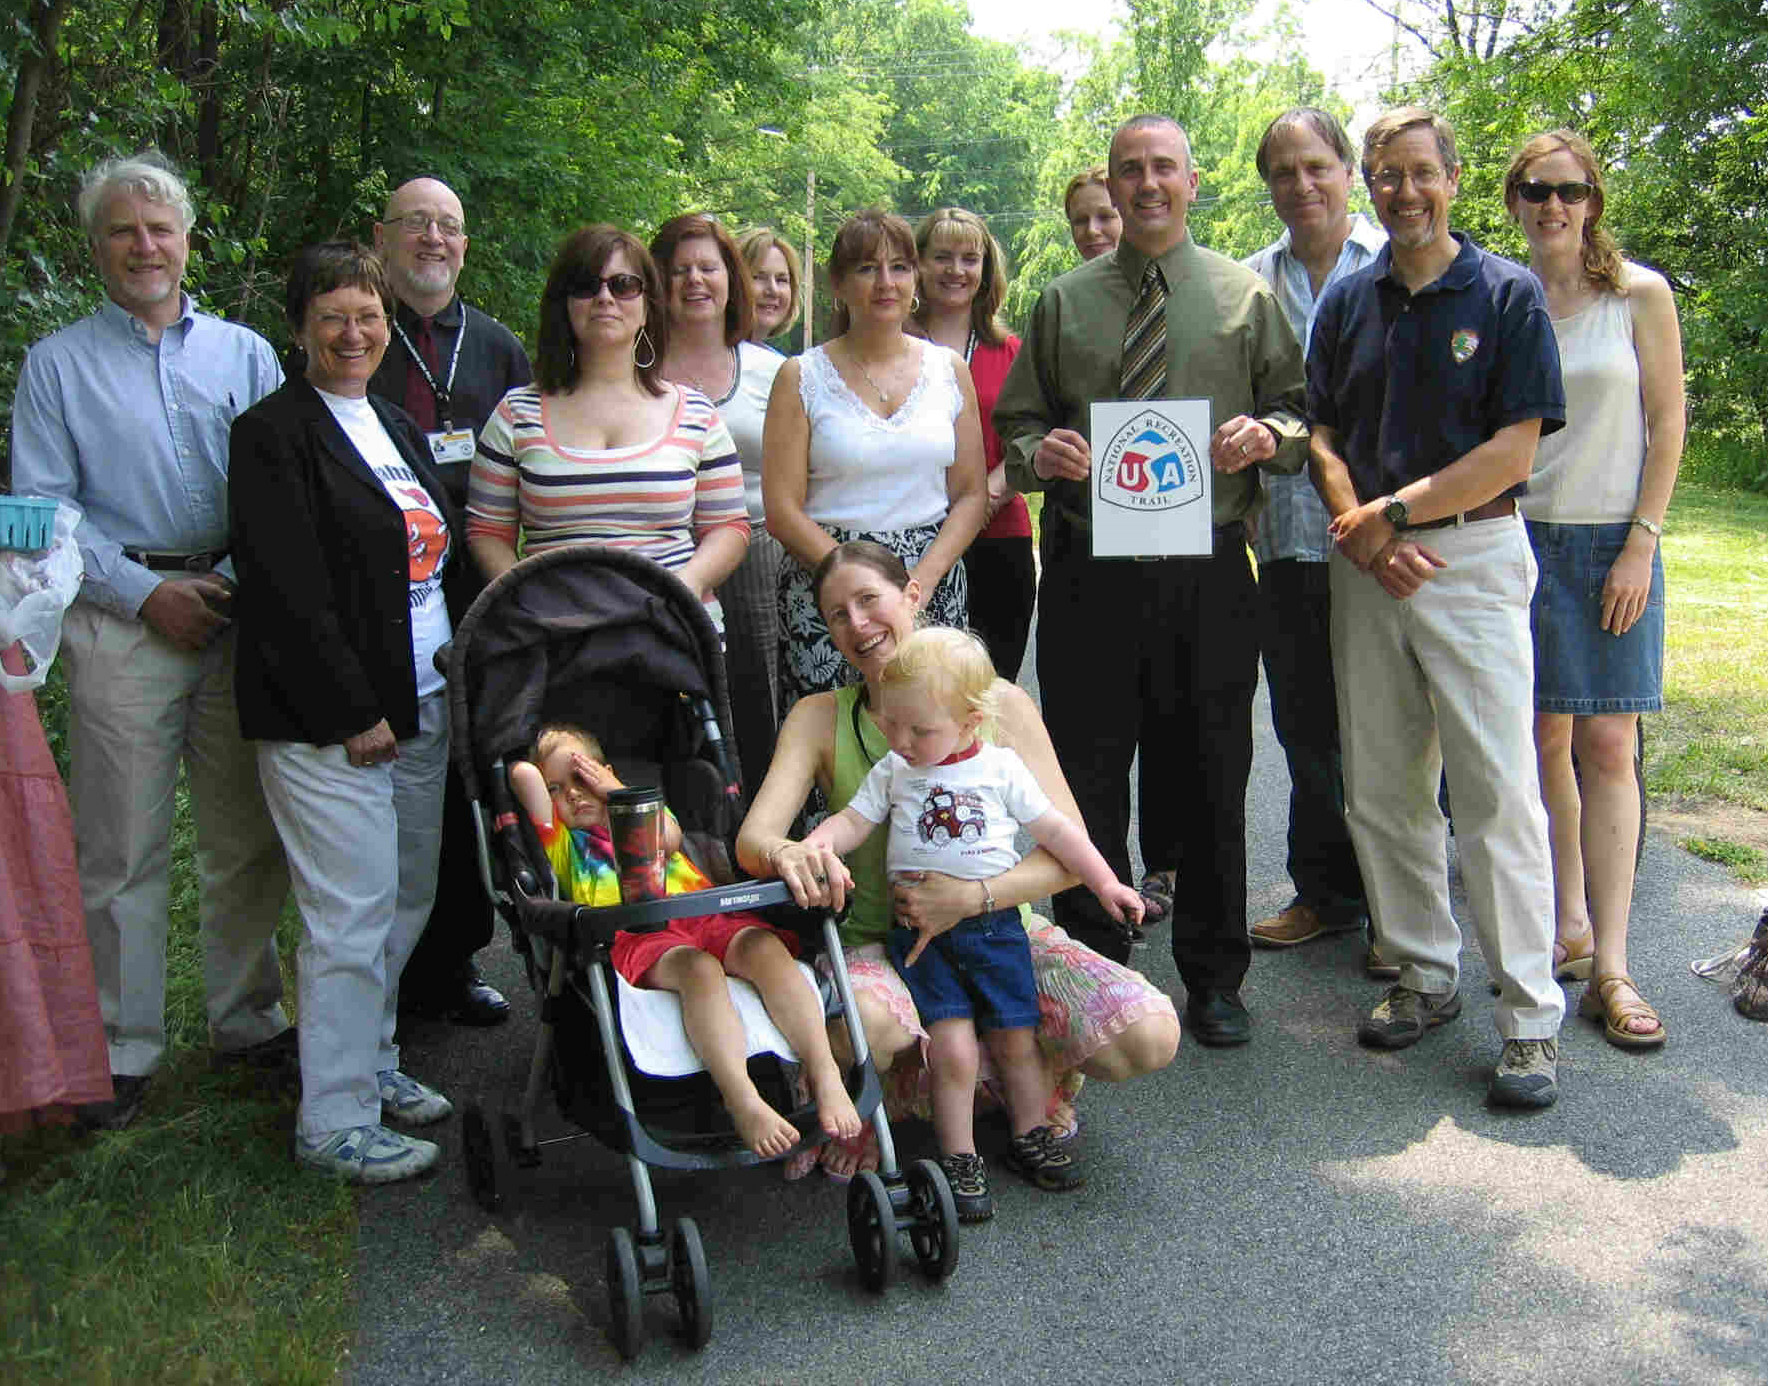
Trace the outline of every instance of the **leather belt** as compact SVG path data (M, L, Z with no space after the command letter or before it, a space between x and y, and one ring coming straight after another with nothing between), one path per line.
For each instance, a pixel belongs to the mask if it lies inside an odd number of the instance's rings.
M130 550L124 549L124 557L153 571L179 571L197 573L210 572L228 556L227 550L192 553L174 553Z
M1454 526L1458 527L1466 523L1506 517L1515 513L1516 502L1514 497L1502 497L1466 512L1430 521L1405 526L1408 531L1432 530Z

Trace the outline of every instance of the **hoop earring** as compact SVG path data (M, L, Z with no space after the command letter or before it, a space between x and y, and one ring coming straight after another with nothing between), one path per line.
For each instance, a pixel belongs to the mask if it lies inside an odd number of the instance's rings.
M647 330L642 325L633 349L633 363L636 368L642 371L648 369L656 364L657 357L654 345L649 338ZM641 341L649 354L648 359L643 361L638 360L638 348Z
M921 306L921 301L917 293L911 297L911 316L919 313Z

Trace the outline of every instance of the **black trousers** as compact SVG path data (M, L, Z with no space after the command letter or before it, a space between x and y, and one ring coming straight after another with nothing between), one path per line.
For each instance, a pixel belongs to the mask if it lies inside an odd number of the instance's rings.
M1356 855L1346 826L1335 683L1331 652L1329 564L1280 558L1261 565L1259 576L1262 648L1274 729L1286 756L1292 785L1289 804L1287 867L1298 901L1313 907L1331 924L1366 921L1368 910Z
M1258 659L1257 594L1240 524L1217 527L1213 556L1142 561L1091 558L1088 536L1046 508L1039 604L1038 676L1043 716L1090 835L1120 878L1128 881L1129 769L1139 743L1144 766L1141 782L1172 830L1168 860L1177 872L1171 949L1186 988L1238 988L1251 961L1246 921L1245 797L1252 757L1251 718ZM1127 961L1128 945L1090 892L1080 886L1054 897L1056 922L1109 958Z
M966 552L964 560L969 583L968 618L972 629L984 640L999 677L1016 682L1028 640L1035 597L1036 580L1032 541L1027 537L977 538Z
M451 986L472 963L474 953L492 940L494 917L479 874L470 803L451 758L446 781L436 897L429 920L402 973L401 987L412 994Z

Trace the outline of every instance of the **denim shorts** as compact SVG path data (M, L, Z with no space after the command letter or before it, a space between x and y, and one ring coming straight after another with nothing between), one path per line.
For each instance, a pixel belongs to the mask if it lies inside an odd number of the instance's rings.
M933 939L912 967L904 963L919 935L915 930L893 925L886 939L888 953L909 991L924 1026L951 1018L972 1017L978 1030L1035 1028L1041 1018L1029 945L1018 909L1010 908L972 916Z
M1583 715L1661 711L1664 631L1664 582L1661 555L1654 553L1647 605L1639 620L1624 635L1616 636L1601 628L1603 586L1633 527L1631 522L1587 525L1529 521L1527 527L1540 572L1530 611L1535 658L1535 707L1538 712Z

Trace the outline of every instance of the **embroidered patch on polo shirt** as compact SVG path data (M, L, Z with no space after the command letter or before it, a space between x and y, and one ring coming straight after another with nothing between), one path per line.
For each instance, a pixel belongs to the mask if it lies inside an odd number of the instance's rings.
M1451 354L1456 364L1465 364L1476 353L1480 339L1479 334L1473 330L1464 328L1456 331L1451 337Z

